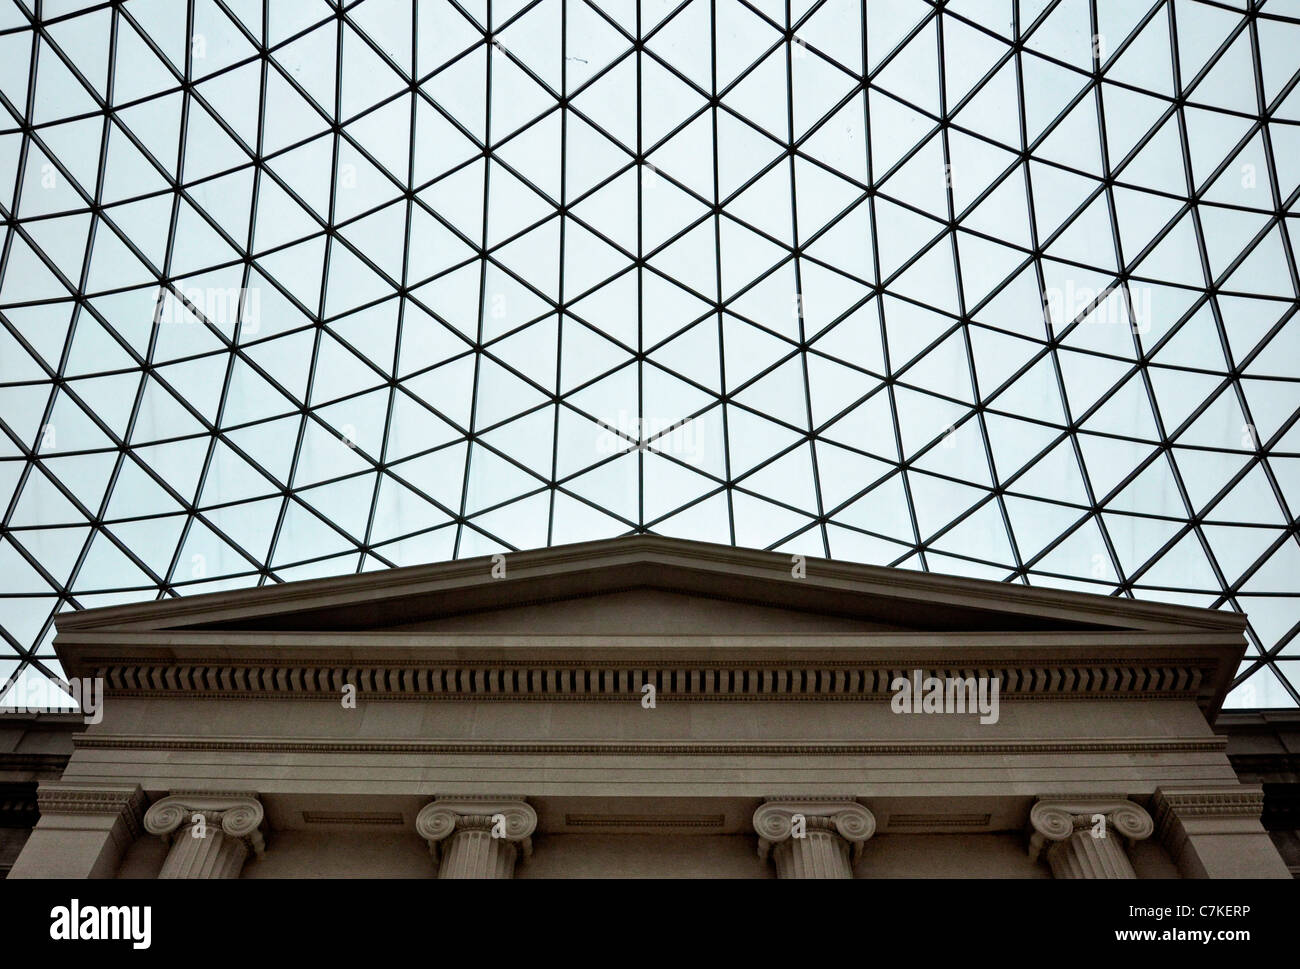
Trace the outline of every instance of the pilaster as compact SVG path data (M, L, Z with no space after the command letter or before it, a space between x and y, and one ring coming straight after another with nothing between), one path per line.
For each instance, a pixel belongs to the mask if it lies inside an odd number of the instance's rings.
M140 786L47 781L40 784L36 793L40 818L9 873L8 878L111 878L116 874L123 853L140 834L146 797Z
M1291 874L1260 820L1264 803L1263 788L1258 785L1231 785L1227 786L1161 787L1155 793L1152 802L1159 837L1185 878L1290 878Z

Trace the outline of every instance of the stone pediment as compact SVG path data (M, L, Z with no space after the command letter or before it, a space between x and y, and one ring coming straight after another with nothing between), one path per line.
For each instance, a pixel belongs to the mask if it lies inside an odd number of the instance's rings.
M1192 698L1209 712L1218 709L1244 652L1243 615L823 560L653 537L636 537L283 585L87 611L59 617L55 649L69 676L96 676L116 695L327 698L351 683L370 698L421 700L598 700L638 698L649 683L663 699L887 700L895 677L920 669L942 676L998 678L1005 696Z
M1241 615L813 558L798 562L789 555L648 536L640 536L399 569L71 613L57 619L61 637L98 632L453 633L584 635L706 635L758 633L1011 633L1108 631L1193 632L1239 632L1245 625Z

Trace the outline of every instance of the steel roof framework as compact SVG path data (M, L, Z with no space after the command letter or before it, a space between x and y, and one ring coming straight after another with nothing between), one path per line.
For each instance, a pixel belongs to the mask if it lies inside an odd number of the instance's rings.
M1245 706L1296 704L1300 479L1300 332L1294 220L1300 191L1300 3L1066 0L1011 3L832 0L549 0L133 3L15 3L0 16L0 201L8 226L0 259L0 576L0 684L61 675L49 644L57 611L644 532L1250 612L1252 645L1234 699Z

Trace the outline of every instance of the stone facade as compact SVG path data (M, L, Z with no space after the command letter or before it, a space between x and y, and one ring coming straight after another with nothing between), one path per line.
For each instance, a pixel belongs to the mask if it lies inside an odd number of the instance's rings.
M1288 868L1262 824L1263 789L1237 779L1223 737L1210 728L1245 647L1238 615L651 538L636 538L62 615L55 647L68 675L103 678L104 718L76 734L58 775L27 779L40 813L9 877L350 877L536 878L599 876L850 878L929 876L1054 878L1289 877ZM915 703L899 704L901 684L917 684Z

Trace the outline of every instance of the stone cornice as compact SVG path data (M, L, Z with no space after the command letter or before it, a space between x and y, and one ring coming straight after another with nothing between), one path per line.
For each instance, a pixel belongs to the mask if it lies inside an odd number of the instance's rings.
M1215 703L1225 657L1195 654L1148 660L1106 658L1047 661L1008 660L984 662L947 659L943 665L897 658L810 658L803 662L724 660L645 663L598 662L507 662L327 664L283 664L213 658L180 663L144 662L97 666L87 674L104 678L106 693L116 696L338 699L347 685L355 686L357 699L388 700L453 700L640 701L644 684L653 684L658 700L791 700L846 701L887 700L893 696L892 682L916 669L940 678L997 678L1003 699L1193 698L1206 707Z
M1159 840L1174 858L1179 858L1189 837L1188 827L1203 827L1207 821L1212 827L1216 821L1234 827L1244 821L1260 820L1264 806L1264 794L1261 786L1242 785L1220 787L1157 788L1151 799L1151 810Z
M548 632L541 633L401 630L377 628L341 631L244 630L196 629L124 631L112 629L73 630L59 636L61 646L76 645L71 657L82 664L102 659L187 662L205 658L282 663L265 654L268 647L292 660L415 662L459 658L467 652L505 662L519 655L585 662L597 657L642 659L665 652L691 659L723 656L730 650L757 651L770 658L790 652L853 655L872 650L906 650L917 655L959 652L963 656L1014 656L1022 659L1044 650L1059 651L1076 660L1098 655L1130 658L1156 651L1186 653L1241 645L1243 640L1233 631L1104 630L952 631L883 630L766 633L754 631L726 634L711 632L696 635L644 633L623 630L608 633ZM0 722L17 717L31 719L34 715L0 714Z
M77 748L185 751L232 751L266 753L389 753L419 755L477 754L698 756L737 755L822 756L967 754L971 755L1202 752L1223 752L1225 738L1131 738L1123 740L1013 741L991 741L745 742L694 743L673 741L607 742L454 741L260 740L229 738L200 739L109 735L83 735L76 740Z
M1151 800L1158 825L1165 822L1173 815L1184 818L1198 817L1209 818L1258 818L1263 810L1264 796L1262 788L1243 785L1225 789L1203 788L1182 790L1159 788Z
M109 815L121 817L131 837L138 837L143 830L143 822L146 800L143 790L137 785L134 790L59 782L47 782L40 785L37 791L38 808L41 815L63 814L68 815Z

